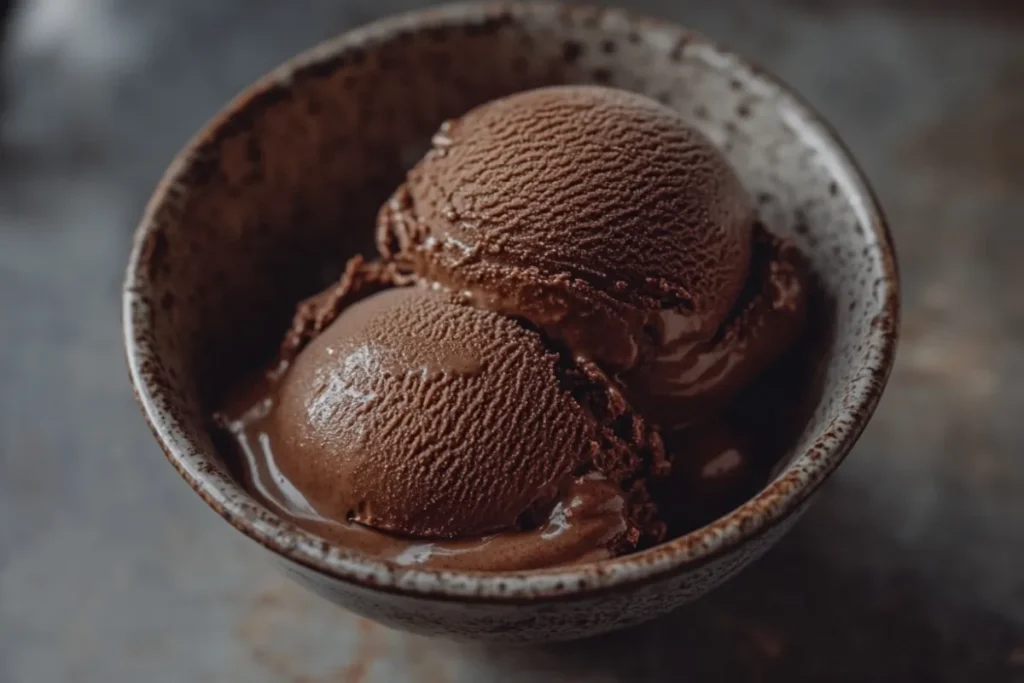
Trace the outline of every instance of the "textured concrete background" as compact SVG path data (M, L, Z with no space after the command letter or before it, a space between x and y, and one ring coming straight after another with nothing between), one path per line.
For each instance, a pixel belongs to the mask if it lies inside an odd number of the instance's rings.
M952 2L637 2L637 9L692 25L753 56L799 88L842 132L874 181L891 218L905 283L903 340L889 391L863 440L814 508L779 547L727 587L664 620L621 634L566 646L523 649L454 645L391 632L324 603L280 577L259 550L212 514L165 463L133 404L121 357L118 290L133 225L152 186L177 147L235 92L273 65L315 41L378 16L421 4L410 0L161 0L34 0L16 21L5 67L8 84L0 147L0 682L282 681L316 683L519 681L1024 681L1024 214L1024 8L1021 4Z

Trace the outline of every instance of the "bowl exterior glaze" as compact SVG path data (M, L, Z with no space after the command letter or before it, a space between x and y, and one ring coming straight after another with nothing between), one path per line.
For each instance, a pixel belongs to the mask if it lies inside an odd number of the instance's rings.
M188 144L171 165L150 202L137 233L124 288L125 342L131 378L141 407L167 457L195 491L233 526L271 550L292 577L328 599L389 626L463 638L535 641L588 636L650 619L701 595L734 574L778 540L807 507L812 494L848 453L876 406L892 364L898 321L898 281L890 237L871 190L841 143L822 120L777 80L691 30L618 11L560 5L503 3L454 5L400 16L340 36L291 60L243 93ZM439 123L485 101L519 90L557 83L598 83L642 92L679 110L721 147L757 200L761 217L773 230L796 240L808 258L834 315L812 416L770 484L746 504L702 529L641 553L588 565L515 573L433 572L403 568L333 546L290 525L249 497L218 457L206 417L225 387L278 341L295 301L322 286L349 254L372 249L373 213L425 147Z

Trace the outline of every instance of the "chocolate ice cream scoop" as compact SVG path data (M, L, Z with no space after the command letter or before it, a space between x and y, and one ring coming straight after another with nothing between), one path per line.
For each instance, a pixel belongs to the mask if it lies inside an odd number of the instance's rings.
M348 307L301 351L280 381L270 426L277 469L323 518L349 521L402 536L439 539L470 538L533 527L547 515L565 487L578 474L596 470L617 484L637 475L643 465L643 439L633 431L618 433L602 420L616 412L607 391L544 343L540 335L514 319L452 301L452 296L418 287L397 287L377 293ZM631 500L641 504L626 517L642 518L643 503L635 494Z
M753 205L736 175L711 144L673 110L638 94L601 87L569 86L538 89L492 101L441 127L430 150L380 212L377 244L383 256L425 280L438 283L484 308L526 318L572 350L614 372L634 366L650 345L709 339L723 323L742 287L749 267Z

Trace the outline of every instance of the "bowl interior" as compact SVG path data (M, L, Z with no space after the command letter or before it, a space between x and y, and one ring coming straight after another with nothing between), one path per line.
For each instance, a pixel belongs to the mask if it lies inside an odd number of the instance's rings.
M552 83L599 83L640 91L678 109L722 148L757 200L762 218L775 232L794 238L806 254L827 301L829 333L810 416L778 475L780 487L763 492L759 505L698 533L700 542L674 541L640 564L629 558L613 561L625 569L593 579L606 582L699 558L790 511L841 459L869 417L888 372L895 327L895 276L887 235L869 191L839 144L808 110L772 80L692 32L617 12L543 5L479 6L466 4L381 22L320 46L275 71L236 100L174 162L148 208L136 240L125 291L126 341L133 380L146 415L175 466L217 510L259 541L336 575L461 590L451 576L398 577L385 565L327 547L260 508L235 484L211 443L206 415L231 381L271 356L297 300L323 286L353 252L371 253L374 214L442 120L500 95Z

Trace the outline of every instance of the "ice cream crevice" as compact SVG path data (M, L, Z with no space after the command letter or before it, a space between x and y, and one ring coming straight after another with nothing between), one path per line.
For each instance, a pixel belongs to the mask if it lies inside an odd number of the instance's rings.
M658 542L663 536L666 527L657 519L657 508L647 489L646 480L666 477L672 467L665 451L664 442L658 430L632 409L617 384L593 361L575 357L561 342L548 336L527 320L520 320L520 324L536 331L545 347L557 357L556 373L562 386L593 420L598 436L591 460L581 462L574 472L575 477L600 477L619 484L624 495L626 512L635 542Z
M281 358L286 361L292 358L313 338L319 334L336 319L340 312L353 303L373 293L394 285L401 280L392 264L376 261L367 261L361 254L348 259L342 275L335 285L303 301L297 306L292 325L286 334L281 346Z

